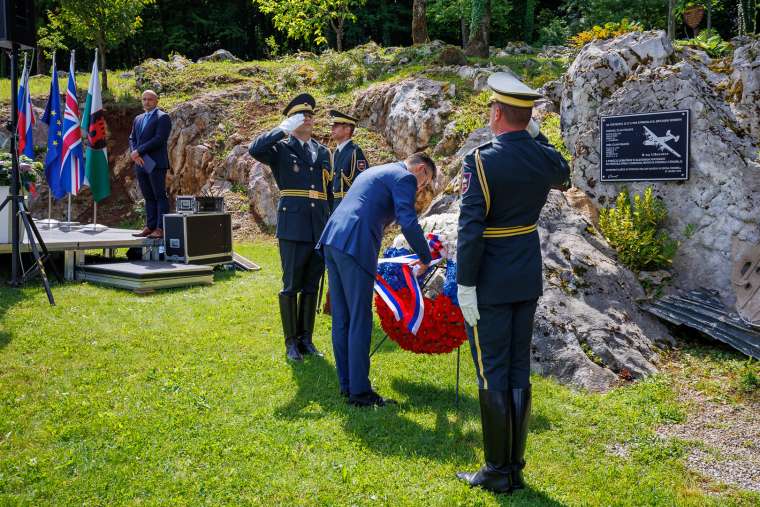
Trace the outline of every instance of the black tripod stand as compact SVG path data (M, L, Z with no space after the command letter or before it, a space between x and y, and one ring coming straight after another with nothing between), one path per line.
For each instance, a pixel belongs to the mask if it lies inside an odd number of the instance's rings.
M11 133L11 156L12 164L10 194L0 206L0 212L7 205L11 205L12 256L10 285L17 287L25 283L37 273L41 276L50 304L55 306L55 303L45 269L45 263L50 261L49 252L25 204L21 190L20 169L17 148L17 105L18 83L17 69L18 57L18 44L12 43L9 53L10 60L11 86L11 120L7 126ZM20 264L21 254L21 247L19 222L23 222L35 263L30 268L22 272ZM54 265L50 263L51 268L57 279L61 282L61 278Z

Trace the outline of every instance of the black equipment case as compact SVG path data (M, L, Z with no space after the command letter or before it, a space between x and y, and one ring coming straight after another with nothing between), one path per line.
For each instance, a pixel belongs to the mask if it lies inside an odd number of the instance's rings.
M232 244L232 228L231 215L227 213L197 213L193 214L168 214L164 215L165 254L168 261L210 265L231 263L233 259Z

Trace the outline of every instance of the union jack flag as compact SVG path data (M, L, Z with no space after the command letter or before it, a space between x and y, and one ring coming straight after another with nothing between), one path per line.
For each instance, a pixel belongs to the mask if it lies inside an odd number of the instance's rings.
M60 173L60 182L63 190L76 196L84 182L85 173L84 168L83 149L80 126L80 115L76 92L74 61L74 54L72 50L65 102L65 106L63 126L63 144L62 163Z

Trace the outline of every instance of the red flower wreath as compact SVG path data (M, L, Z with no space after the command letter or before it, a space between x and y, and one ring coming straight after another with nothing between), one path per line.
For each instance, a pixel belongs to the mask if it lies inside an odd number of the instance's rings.
M409 332L401 319L397 321L389 308L379 296L375 294L375 306L383 329L391 340L399 344L402 349L421 354L441 354L450 352L456 349L467 339L464 327L464 320L460 309L445 294L440 294L433 299L424 296L424 317L416 336ZM399 296L405 301L411 301L411 291L405 287L398 291Z

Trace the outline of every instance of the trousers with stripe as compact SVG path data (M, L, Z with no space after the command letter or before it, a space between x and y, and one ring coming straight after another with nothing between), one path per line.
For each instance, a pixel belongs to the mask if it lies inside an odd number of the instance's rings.
M515 388L527 388L530 384L530 355L535 311L537 307L537 298L525 301L493 305L478 304L480 317L475 328L465 325L470 345L480 389L503 391Z

